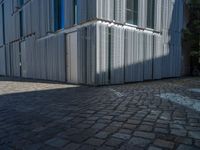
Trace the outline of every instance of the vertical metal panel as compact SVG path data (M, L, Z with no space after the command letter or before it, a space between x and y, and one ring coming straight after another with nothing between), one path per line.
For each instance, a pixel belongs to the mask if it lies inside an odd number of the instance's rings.
M141 81L151 79L153 73L153 79L158 79L168 77L173 77L180 76L181 64L181 34L183 18L183 0L155 0L155 24L154 29L163 32L160 34L128 28L125 33L125 40L124 37L124 30L125 26L119 26L108 23L100 23L94 24L78 29L77 36L77 54L72 51L74 57L77 55L76 60L72 60L71 64L72 68L77 62L77 83L92 84L108 84L110 79L112 84L123 83L125 77L125 82ZM21 43L22 51L22 59L23 77L65 81L65 47L64 34L57 33L53 36L38 40L39 37L44 37L50 32L54 30L54 25L53 0L34 0L30 1L26 0L27 4L23 6L23 24L24 36L30 35L31 33L35 33L35 36L27 37L22 38L26 40ZM126 5L126 0L78 0L78 23L83 23L96 18L121 23L125 23ZM4 59L0 56L2 62L6 61L6 71L7 75L11 75L18 76L18 67L16 65L19 60L18 57L17 43L12 43L20 38L20 31L19 12L13 13L17 9L12 7L16 5L16 1L5 0L5 19L6 49ZM65 0L65 27L67 28L74 25L74 11L73 0ZM146 28L147 20L147 4L148 0L139 0L139 27ZM0 13L0 46L3 46L2 29L2 17Z
M19 13L18 12L13 15L14 19L14 38L13 36L14 40L18 40L20 37L20 22Z
M22 71L22 77L27 77L27 68L26 63L27 65L27 59L26 55L27 51L26 53L25 41L24 41L20 43L21 53L21 57Z
M55 60L57 56L54 52L55 52L57 46L56 37L54 36L47 39L47 56L46 54L47 60L47 79L50 80L55 80L56 75L55 71L56 72L54 65L56 65L55 62L56 64L56 60Z
M109 29L108 24L97 23L96 28L97 32L96 39L96 84L100 85L104 85L109 83Z
M63 81L63 83L66 79L66 72L65 68L66 62L65 58L66 60L65 53L65 36L64 34L60 34L57 36L58 44L57 50L58 56L58 63L56 67L58 68L58 75L57 80L59 81Z
M21 52L22 68L22 77L29 78L35 78L36 74L36 66L37 68L36 64L38 60L38 59L35 58L36 54L35 49L35 36L31 36L20 43Z
M152 72L153 44L153 34L147 33L132 29L126 29L126 32L125 37L126 35L125 42L125 82L135 82L139 81L148 80L152 79Z
M144 48L143 46L144 58L143 60L144 64L144 80L150 80L152 79L153 71L153 34L149 33L145 33L144 36L144 44L143 42Z
M64 46L64 35L60 34L62 35L54 36L51 37L45 40L47 40L47 49L46 53L47 61L46 65L47 64L46 68L47 72L47 79L50 80L61 81L65 81L65 69L64 65L65 63Z
M74 0L66 0L64 1L65 13L65 26L66 28L70 27L74 25L74 18L75 20L74 16L75 18L74 14L75 10L74 9Z
M163 65L165 69L163 69L163 73L162 77L173 77L180 76L181 68L181 48L182 50L181 43L181 30L183 26L183 0L171 0L167 1L163 1L164 4L163 5L164 10L163 11L163 40L164 48Z
M86 52L87 50L87 57L86 55L87 59L86 59L87 61L87 71L86 69L87 73L87 84L94 85L96 81L96 26L94 25L89 25L87 28L87 38L86 36L87 47Z
M161 31L162 29L162 16L163 4L163 0L155 0L155 17L154 15L155 19L155 28L157 31Z
M97 16L96 12L97 8L97 0L87 0L87 5L88 9L87 7L88 13L88 20L96 19L97 17L95 16Z
M11 7L12 5L12 1L8 0L6 0L4 3L4 10L5 18L4 16L5 20L5 42L8 43L11 41L13 30L12 25L12 15L11 17L12 11Z
M111 84L116 84L123 83L124 81L124 29L119 26L112 26L111 29L111 38L110 45L111 43L110 56L110 61L111 67L110 65Z
M121 23L125 23L126 17L126 0L115 0L114 2L115 6L114 4L115 9L114 13L115 19L115 21Z
M23 32L24 36L31 34L32 30L31 32L32 27L30 26L32 26L31 19L32 15L31 17L31 3L26 4L23 8Z
M87 0L77 0L78 14L78 23L82 23L87 21Z
M97 5L96 3L97 7L97 11L96 9L97 14L97 18L107 20L114 20L114 0L97 0Z
M20 77L20 59L19 46L19 42L14 42L16 43L12 43L10 46L10 51L11 65L10 64L11 68L11 76L18 77Z
M67 71L67 82L69 83L73 83L78 84L78 65L77 60L78 62L78 58L77 55L78 57L77 41L77 32L72 32L74 33L70 33L66 35L66 54L67 62L66 60L67 65L66 63Z
M3 46L4 47L0 47L0 75L6 75L6 60L5 47Z
M136 81L136 77L135 76L137 61L135 55L136 57L138 46L138 44L136 40L137 38L137 34L135 30L130 29L126 29L125 34L125 82L132 82Z
M32 21L31 19L32 27L32 31L35 33L36 37L39 37L39 24L40 26L39 21L40 16L39 18L40 14L39 16L40 9L38 8L40 8L39 1L41 0L34 0L32 1L31 2L31 14L32 18L31 16Z
M77 31L78 35L78 83L82 84L86 84L86 78L87 74L86 76L87 71L86 73L87 68L85 67L87 67L86 62L87 58L86 55L87 57L86 53L87 55L86 50L86 38L84 38L88 35L86 35L87 31L86 33L86 29L85 27L83 28L78 29L78 33Z
M46 40L39 40L41 41L36 41L36 51L35 56L37 60L36 63L36 78L41 79L47 79L47 53Z
M6 56L6 74L7 76L11 76L11 64L10 51L10 46L8 44L5 46Z
M147 22L147 1L149 0L141 0L137 1L139 2L139 7L138 11L139 9L138 16L138 26L144 28L146 28Z
M3 17L2 10L2 6L0 4L0 13L1 11L0 16L0 45L1 47L4 43L3 42Z
M153 68L153 79L161 79L162 77L163 61L164 54L163 53L163 46L162 37L159 35L155 35L154 38L154 53Z

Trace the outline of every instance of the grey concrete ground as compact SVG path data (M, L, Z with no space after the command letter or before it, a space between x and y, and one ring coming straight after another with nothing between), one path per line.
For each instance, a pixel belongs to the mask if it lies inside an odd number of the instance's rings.
M57 150L61 149L68 150L76 150L74 149L87 150L93 149L102 150L140 150L144 149L151 150L171 149L184 150L195 150L200 149L200 95L199 91L200 87L200 78L169 79L167 80L122 85L99 87L83 87L52 83L44 83L25 81L10 81L10 79L1 77L0 80L0 150L11 150L16 149L23 150Z

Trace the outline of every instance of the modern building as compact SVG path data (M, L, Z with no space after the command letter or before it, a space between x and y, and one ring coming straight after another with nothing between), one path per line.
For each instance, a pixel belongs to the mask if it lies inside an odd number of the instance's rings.
M16 77L60 81L69 83L95 85L118 84L182 76L182 60L181 34L183 26L183 14L184 0L0 0L0 75Z

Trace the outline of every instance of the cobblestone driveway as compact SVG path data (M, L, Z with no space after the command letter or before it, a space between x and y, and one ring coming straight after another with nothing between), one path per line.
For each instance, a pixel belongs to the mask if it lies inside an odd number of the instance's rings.
M100 87L82 87L51 83L46 83L10 81L6 78L0 78L0 150L14 149L25 150L55 150L59 149L72 150L78 149L83 150L97 149L100 150L110 150L114 149L125 150L138 150L142 149L153 150L167 149L190 150L200 149L200 112L192 107L190 103L176 103L176 100L170 100L162 98L159 95L167 93L177 94L183 97L186 97L186 101L191 99L197 102L200 101L200 78L196 78L174 79L158 81L132 84ZM176 95L174 98L178 99Z

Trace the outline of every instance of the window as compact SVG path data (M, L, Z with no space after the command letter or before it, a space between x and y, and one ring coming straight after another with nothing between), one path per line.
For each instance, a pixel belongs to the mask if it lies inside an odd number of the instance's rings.
M154 28L154 20L155 10L154 12L155 8L155 0L148 0L147 9L147 27L150 28Z
M77 24L77 16L78 18L77 13L77 0L74 0L74 24Z
M128 23L136 25L138 24L138 0L127 0L127 10L126 14L127 22Z
M54 30L56 31L61 29L64 28L64 0L54 0Z

